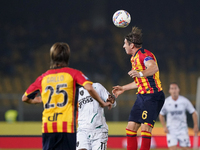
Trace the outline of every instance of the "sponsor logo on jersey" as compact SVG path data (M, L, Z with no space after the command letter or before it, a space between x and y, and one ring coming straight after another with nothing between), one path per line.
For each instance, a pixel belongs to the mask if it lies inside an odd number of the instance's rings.
M56 121L57 121L58 115L61 115L63 113L54 113L54 115L53 116L49 116L48 119L48 121L53 121L51 122Z
M180 115L184 112L182 111L173 111L171 112L170 112L172 116L175 115Z
M93 102L93 100L91 96L88 96L80 100L79 101L79 107L81 110L82 105L85 104L92 102Z

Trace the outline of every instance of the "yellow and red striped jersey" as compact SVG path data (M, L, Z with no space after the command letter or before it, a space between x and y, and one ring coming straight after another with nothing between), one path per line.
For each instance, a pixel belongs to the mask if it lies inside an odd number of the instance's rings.
M138 77L140 78L134 77L134 80L138 87L138 94L148 94L156 92L162 91L161 82L159 78L159 71L152 76L144 77ZM147 50L142 48L141 48L131 57L132 69L133 70L135 70L139 72L144 70L146 69L145 64L146 61L150 60L154 60L156 63L157 65L157 61L154 55L154 54Z
M39 91L41 94L44 109L42 119L42 133L55 133L60 132L75 133L76 131L77 115L77 111L78 103L77 105L78 97L78 86L83 86L87 83L88 83L92 84L82 72L68 67L64 67L64 68L53 69L49 70L37 78L35 82L31 84L27 90L26 90L25 94L28 98L33 99L37 94Z

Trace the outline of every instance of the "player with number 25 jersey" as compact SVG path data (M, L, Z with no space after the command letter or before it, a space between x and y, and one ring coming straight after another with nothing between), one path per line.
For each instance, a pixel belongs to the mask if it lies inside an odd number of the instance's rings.
M94 99L98 101L101 107L105 107L106 106L110 107L111 103L103 101L95 90L92 86L93 83L87 79L87 78L82 72L72 68L68 67L70 52L70 46L66 43L55 43L50 49L50 54L51 62L50 69L36 79L35 82L30 85L22 97L22 101L27 103L34 104L38 104L43 102L44 109L42 117L42 136L43 150L57 149L74 150L76 149L76 129L78 105L77 103L78 99L78 86L83 86L89 93ZM40 92L41 96L36 96Z
M26 96L31 98L35 97L36 93L40 91L43 101L44 108L42 120L43 121L43 125L42 132L44 133L61 132L74 133L76 129L75 126L76 126L76 122L77 100L77 90L79 85L83 86L87 83L91 83L92 85L92 82L88 81L84 75L79 71L74 69L65 67L65 68L52 69L47 71L47 72L38 77L34 83L29 86L25 93Z

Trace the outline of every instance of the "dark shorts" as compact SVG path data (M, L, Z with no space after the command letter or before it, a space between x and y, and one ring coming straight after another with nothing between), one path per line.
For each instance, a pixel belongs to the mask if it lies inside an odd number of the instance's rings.
M76 133L43 133L42 136L43 142L42 140L43 144L43 150L76 150Z
M149 94L138 94L137 97L136 101L133 106L131 110L131 112L129 116L129 121L134 121L132 122L147 124L152 127L153 127L155 122L158 117L160 111L163 105L165 100L165 96L163 92L161 90L160 92Z

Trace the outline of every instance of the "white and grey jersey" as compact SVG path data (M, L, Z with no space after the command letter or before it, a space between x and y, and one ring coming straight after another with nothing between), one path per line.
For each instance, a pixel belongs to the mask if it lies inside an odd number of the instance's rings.
M188 99L184 97L179 95L178 99L177 100L173 100L171 96L167 97L164 104L160 112L161 115L166 115L166 119L167 125L168 130L172 130L176 131L183 130L187 130L188 128L187 124L186 111L188 111L191 115L195 110L195 109L191 103Z
M91 97L87 90L85 90L82 86L79 90L79 96L78 101L79 105L78 110L78 131L85 130L90 130L94 131L96 129L101 129L106 132L108 131L108 127L106 123L106 120L104 114L104 110L99 104L96 100ZM93 83L93 87L99 95L103 101L104 100L106 102L110 93L99 83Z

